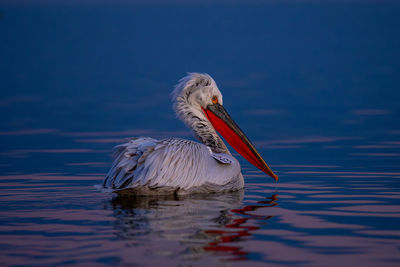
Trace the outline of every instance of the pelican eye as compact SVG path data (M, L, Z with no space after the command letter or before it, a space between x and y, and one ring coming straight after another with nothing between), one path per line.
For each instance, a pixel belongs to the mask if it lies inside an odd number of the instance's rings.
M217 104L218 103L218 99L217 96L213 96L211 99L212 103Z

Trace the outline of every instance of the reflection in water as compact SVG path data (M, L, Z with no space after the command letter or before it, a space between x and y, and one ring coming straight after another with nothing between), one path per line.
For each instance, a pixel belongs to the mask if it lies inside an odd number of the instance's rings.
M208 245L204 247L205 250L210 251L220 251L229 252L238 257L233 260L243 260L247 259L246 254L247 256L248 252L242 250L242 247L238 246L227 246L227 243L237 242L241 240L244 236L250 236L252 231L259 229L259 226L251 226L245 225L249 220L264 221L269 219L274 216L264 216L249 214L248 211L252 211L256 210L260 208L273 207L278 205L277 200L278 200L277 195L273 195L267 198L270 200L262 201L257 201L258 205L249 205L242 207L244 208L230 210L231 213L238 215L247 216L243 218L244 217L233 219L233 221L226 224L224 226L227 230L206 230L205 233L210 234L215 236L215 241L208 243Z
M106 208L113 210L116 219L114 223L115 233L118 239L131 241L130 246L136 246L142 239L149 243L153 238L156 242L177 241L187 249L181 253L190 255L199 258L208 253L212 253L227 260L245 260L249 252L242 249L238 242L242 241L243 237L251 236L252 232L260 228L257 224L273 217L248 214L248 212L263 208L269 208L277 205L277 195L270 196L254 205L242 206L244 191L240 191L223 194L184 196L160 196L136 197L118 196L111 201L106 203Z

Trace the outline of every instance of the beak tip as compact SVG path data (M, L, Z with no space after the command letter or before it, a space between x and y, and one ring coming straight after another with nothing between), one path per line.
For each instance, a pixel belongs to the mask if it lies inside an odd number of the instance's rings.
M267 166L266 166L267 168L263 170L264 172L275 180L275 182L278 182L278 176Z

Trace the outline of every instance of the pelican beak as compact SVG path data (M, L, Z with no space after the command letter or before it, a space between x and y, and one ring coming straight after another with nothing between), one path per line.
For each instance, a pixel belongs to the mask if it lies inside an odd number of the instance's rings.
M223 106L217 103L215 104L208 105L206 109L202 108L204 112L208 119L214 127L235 150L246 159L255 166L273 178L277 181L278 177L268 166L260 155L250 141L239 127L230 116Z

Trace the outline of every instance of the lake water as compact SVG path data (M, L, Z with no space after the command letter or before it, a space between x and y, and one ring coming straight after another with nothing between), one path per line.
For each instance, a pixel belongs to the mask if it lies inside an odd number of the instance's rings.
M0 249L0 261L5 266L87 265L92 266L122 265L185 266L243 266L247 264L277 266L400 266L400 63L400 4L389 1L331 1L322 4L315 1L277 2L223 2L218 5L200 2L182 3L173 0L166 3L140 1L133 4L84 1L79 3L40 1L36 3L6 1L0 4ZM177 81L189 71L206 72L213 76L224 96L224 105L280 178L277 184L234 152L241 164L246 184L244 191L225 194L179 198L156 197L129 199L98 191L94 186L100 183L110 167L112 147L132 136L173 137L192 138L189 131L173 115L169 94Z

